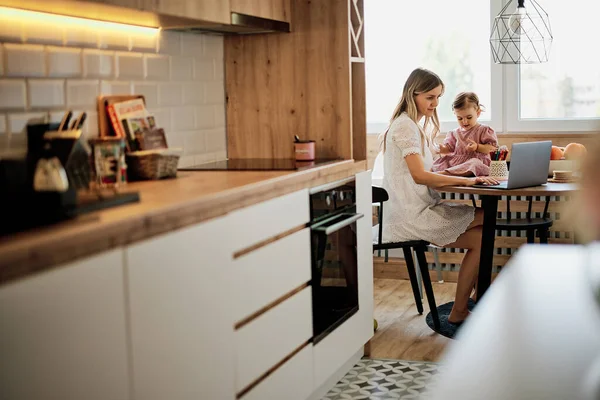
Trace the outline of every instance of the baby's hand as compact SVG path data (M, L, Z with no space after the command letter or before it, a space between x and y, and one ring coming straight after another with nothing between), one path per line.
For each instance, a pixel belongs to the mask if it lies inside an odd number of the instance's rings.
M476 152L478 147L478 144L474 141L469 139L468 141L469 143L466 147L467 150L472 152Z

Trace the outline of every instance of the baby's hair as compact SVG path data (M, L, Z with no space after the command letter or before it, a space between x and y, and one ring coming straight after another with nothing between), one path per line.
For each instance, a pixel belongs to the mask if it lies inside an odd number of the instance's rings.
M484 110L484 106L479 102L479 97L473 92L461 92L456 96L454 101L452 105L452 110L461 110L466 108L469 106L473 106L477 110Z

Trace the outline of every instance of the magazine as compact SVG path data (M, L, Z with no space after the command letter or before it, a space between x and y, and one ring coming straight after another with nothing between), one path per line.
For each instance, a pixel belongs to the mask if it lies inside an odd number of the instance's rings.
M144 134L156 127L155 119L148 111L145 107L143 99L135 99L113 104L116 120L119 121L124 135L126 139L129 151L134 151L141 150L140 144L142 143Z

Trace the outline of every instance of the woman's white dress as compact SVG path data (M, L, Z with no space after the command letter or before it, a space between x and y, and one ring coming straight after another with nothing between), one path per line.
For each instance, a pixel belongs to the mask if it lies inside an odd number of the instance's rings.
M430 171L433 164L433 156L426 143L422 154L422 139L417 124L409 118L407 114L403 113L392 123L386 137L386 149L384 155L384 169L383 186L389 194L389 200L384 204L383 227L383 242L393 242L413 240L424 240L436 245L443 246L454 242L467 228L474 219L474 208L467 205L444 203L438 192L426 186L415 183L408 168L405 157L412 154L421 154L423 159L425 169Z

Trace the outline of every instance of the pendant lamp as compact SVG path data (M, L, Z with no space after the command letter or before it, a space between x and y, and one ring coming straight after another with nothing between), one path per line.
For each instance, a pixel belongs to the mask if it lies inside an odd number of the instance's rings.
M534 64L547 62L553 38L548 15L544 9L534 0L510 0L494 19L490 39L490 43L493 59L496 64Z

